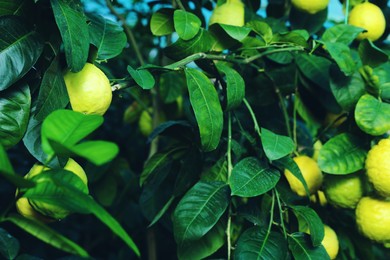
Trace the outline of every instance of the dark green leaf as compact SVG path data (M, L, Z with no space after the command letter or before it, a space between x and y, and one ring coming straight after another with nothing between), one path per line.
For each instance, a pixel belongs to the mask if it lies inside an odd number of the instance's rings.
M256 20L252 20L245 25L248 26L250 28L263 39L266 43L270 43L272 41L273 35L271 27L266 23L261 21Z
M288 240L289 248L291 251L295 259L306 260L312 260L323 259L325 260L330 259L324 247L321 245L317 247L313 247L311 244L310 240L309 235L308 235L304 233L294 233L290 235L289 234Z
M225 157L221 157L217 162L208 169L206 171L202 172L201 177L200 177L202 181L216 181L227 182L227 177L228 171L226 158Z
M280 178L280 172L270 167L263 162L258 160L254 157L249 157L242 160L234 166L231 176L230 181L230 186L232 191L232 195L235 195L243 197L252 197L260 195L265 193L275 187Z
M244 27L238 26L229 25L225 24L220 24L220 25L230 37L236 40L240 41L247 37L251 31L251 28Z
M287 253L287 245L285 239L282 234L272 231L267 236L267 230L266 230L256 226L246 230L239 238L235 252L234 259L240 260L255 259L259 260L278 259L286 259Z
M171 33L174 32L174 22L172 18L173 17L174 9L163 8L153 13L150 23L150 28L153 35L158 36L163 36Z
M366 150L362 147L361 142L358 137L352 135L348 133L342 133L332 138L324 144L320 151L318 158L318 163L321 170L327 173L334 174L347 174L355 172L363 168L366 154Z
M163 207L156 215L148 226L149 227L153 226L154 224L158 222L161 218L168 210L172 204L175 198L173 195L166 203Z
M275 160L279 159L288 155L294 151L295 146L294 142L290 137L276 134L269 130L265 128L261 128L261 134L262 132L261 139L263 148L266 155L268 159L272 161Z
M370 41L366 39L362 41L361 41L358 48L359 55L362 61L363 65L367 65L372 67L376 67L388 61L390 56L376 46Z
M189 241L193 240L197 240L201 238L213 228L227 208L229 203L229 186L222 182L206 182L200 181L189 190L179 202L174 212L173 219L174 233L176 242L180 246Z
M221 137L223 126L223 115L221 106L218 97L218 95L213 85L207 77L201 72L192 68L185 69L187 85L189 92L191 105L194 111L199 129L202 147L204 151L213 151L218 145Z
M325 45L326 49L334 60L335 60L341 71L343 71L346 76L350 76L354 73L356 69L356 65L351 55L350 49L347 45L340 43L325 42Z
M127 67L127 70L131 76L140 87L147 90L153 88L155 84L155 80L153 76L148 70L144 69L133 69L129 64Z
M332 26L326 30L322 36L321 40L325 42L337 43L341 43L347 45L348 45L354 41L359 33L363 31L363 29L347 24L337 24L339 25Z
M305 29L311 34L318 32L323 26L324 22L326 21L328 12L327 8L318 12L314 14L311 14L307 12L301 11L297 9L294 7L292 7L289 14L289 20L291 24L292 29Z
M23 16L27 10L31 2L30 0L0 0L0 16L9 15L18 15Z
M185 78L183 73L179 73L175 71L171 72L168 72L164 73L160 76L159 83L159 89L161 97L164 103L171 103L177 101L177 100L181 94L182 94L185 87Z
M189 40L195 36L198 32L200 28L201 24L201 20L195 15L189 12L188 12L181 10L176 10L174 13L174 24L175 30L178 34L181 39L185 40Z
M56 22L62 37L64 44L66 60L69 68L72 72L78 72L83 68L88 58L89 46L89 37L85 37L88 35L88 26L84 14L80 0L51 0L51 4Z
M329 69L331 62L324 58L317 56L304 53L305 54L296 55L295 60L296 58L296 63L302 74L304 75L313 82L325 89L329 89Z
M41 54L43 49L43 43L36 32L27 28L27 27L17 16L2 16L0 19L0 33L1 37L0 46L0 64L3 64L0 68L0 91L5 90L22 77L31 69Z
M12 260L13 259L17 256L20 248L20 245L18 240L7 232L7 231L2 228L0 228L0 253L4 258Z
M25 85L20 86L11 88L5 91L1 92L0 103L0 142L4 147L6 149L10 148L17 144L22 138L26 131L30 112L31 99L29 86Z

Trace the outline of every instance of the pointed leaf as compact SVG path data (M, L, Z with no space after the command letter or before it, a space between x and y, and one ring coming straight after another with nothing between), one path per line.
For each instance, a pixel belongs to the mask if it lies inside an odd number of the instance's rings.
M327 29L322 36L321 40L325 42L337 43L341 43L347 45L351 43L355 40L359 33L363 31L363 29L347 24L338 24Z
M153 35L158 36L162 36L167 35L173 32L174 32L174 23L172 18L174 10L174 9L163 8L153 13L150 23L150 28Z
M223 115L221 106L218 97L218 95L214 87L208 78L201 72L195 69L187 68L185 71L191 104L194 111L199 129L202 147L205 152L214 150L218 145L221 137L223 126Z
M129 67L128 65L127 70L136 83L142 88L147 90L153 88L155 84L155 80L153 76L148 70L144 69L136 69L138 70L133 69L130 65Z
M273 37L273 33L271 28L267 23L257 20L251 20L245 25L248 26L250 28L263 39L266 43L270 43L271 42Z
M361 41L358 48L359 55L361 58L363 65L367 65L372 67L376 67L388 61L390 56L376 46L370 41L366 39L362 41Z
M232 195L236 195L242 197L254 197L265 193L275 187L280 178L280 172L270 167L263 162L258 160L254 157L249 157L242 160L234 166L231 176L230 181L230 186L232 191Z
M2 145L0 143L0 176L2 176L7 180L13 184L18 187L32 187L36 184L35 183L29 180L24 179L22 176L16 175L7 155L7 154Z
M352 173L357 171L363 168L366 155L366 149L362 145L360 138L348 133L343 133L334 137L327 141L321 149L318 158L318 164L322 171L332 174L336 174L340 175Z
M27 0L0 0L0 16L9 15L18 15L22 16L25 14L24 11L28 11L26 9L29 5L31 1Z
M295 259L310 260L324 259L325 260L330 259L323 245L321 245L317 247L313 247L311 244L310 240L310 236L304 233L294 233L290 235L289 234L288 240L289 248L291 251Z
M287 155L291 154L294 150L295 146L294 142L290 137L276 134L269 130L265 128L261 128L261 134L262 132L261 139L263 147L263 148L268 159L272 161L275 160L279 159L286 156Z
M306 54L300 54L295 57L296 63L302 74L316 84L320 86L325 89L329 89L329 68L331 64L330 60L318 56L312 55Z
M220 24L220 25L225 31L229 36L236 40L240 41L247 37L251 31L251 28L244 27L240 26L236 26L224 24Z
M171 196L171 198L167 201L163 207L156 215L148 226L149 227L153 226L154 224L158 222L161 218L168 210L172 204L175 198L175 196Z
M350 76L351 75L355 72L356 66L356 65L352 57L349 47L345 44L339 43L326 42L325 45L326 49L334 60L335 60L341 71L343 71L346 76Z
M209 231L213 228L227 208L229 203L229 187L225 183L219 182L206 182L200 181L191 188L178 203L173 215L173 221L175 240L180 247L184 243L191 240L197 240L204 236Z
M181 10L176 10L174 13L174 24L175 30L178 34L180 38L184 40L188 40L194 37L198 32L200 28L201 24L201 20L195 15L189 12L188 12Z
M13 259L18 255L20 247L19 241L5 230L1 228L0 229L0 253L4 258L12 260Z

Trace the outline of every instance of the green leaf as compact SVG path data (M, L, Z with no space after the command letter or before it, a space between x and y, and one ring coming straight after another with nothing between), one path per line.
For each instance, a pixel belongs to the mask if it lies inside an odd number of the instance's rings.
M304 233L294 233L290 235L289 234L288 240L289 248L291 251L295 259L305 260L330 259L323 245L321 245L317 247L313 247L311 244L310 240L309 235L308 235Z
M216 181L227 182L227 177L228 171L227 162L225 157L221 157L217 162L208 169L203 172L202 173L200 177L201 181Z
M58 109L65 108L69 101L69 97L66 88L63 76L63 73L59 65L59 60L55 58L50 66L44 74L41 85L39 89L39 94L37 103L35 111L35 118L41 121L52 112Z
M110 59L120 54L127 43L127 39L122 27L118 24L99 15L92 14L88 14L88 18L90 21L88 28L89 30L89 36L91 44L92 44L98 48L97 58L100 60Z
M325 42L324 44L327 50L333 59L334 59L341 70L346 76L350 76L354 73L356 69L356 65L351 55L351 54L350 50L348 46L344 44L336 42L336 43L329 42Z
M311 34L318 32L319 30L323 28L323 25L327 19L327 16L328 12L327 8L318 12L314 14L312 14L302 11L299 10L293 6L290 11L289 14L289 21L293 30L300 29L305 29Z
M154 224L158 222L161 218L168 210L174 201L175 197L176 196L171 196L171 198L167 201L163 207L156 215L148 226L149 227L153 226Z
M339 24L326 29L326 30L322 36L321 41L326 42L337 43L341 43L347 45L351 44L356 38L360 32L365 31L361 28L360 28L347 24Z
M318 164L321 170L327 173L340 175L352 173L357 171L363 168L366 155L366 150L362 145L361 140L357 137L351 134L347 133L343 133L334 137L327 141L321 149L318 158Z
M231 176L230 181L230 186L232 191L232 195L236 195L242 197L254 197L265 193L275 187L280 178L280 173L275 169L271 168L262 161L260 161L254 157L249 157L242 160L234 166Z
M2 16L0 19L0 33L1 37L0 46L0 64L3 64L0 68L0 91L5 90L25 75L37 61L43 50L43 44L36 31L29 29L21 20L21 19L15 16Z
M174 32L174 22L172 18L175 9L163 8L155 12L154 12L151 18L150 24L150 28L153 35L158 36L162 36L167 35L173 32Z
M364 39L364 40L360 42L358 49L359 55L362 61L363 65L367 65L372 67L376 67L388 61L390 56L376 46L370 41L366 39Z
M246 230L240 237L238 241L234 256L234 259L239 260L255 259L259 260L278 259L286 259L287 255L287 244L283 235L277 232L271 231L268 235L266 230L256 226Z
M29 233L35 237L52 246L65 252L83 257L88 257L89 255L85 250L75 243L57 232L48 226L41 222L25 218L19 215L15 214L11 214L4 220L11 222L25 231Z
M296 63L301 73L306 77L316 84L320 86L325 89L329 89L329 69L331 62L324 58L317 56L304 53L305 54L300 54L295 56Z
M213 150L217 148L221 137L223 126L223 115L221 106L218 97L218 95L213 85L207 77L201 72L192 68L186 68L185 72L190 99L191 104L195 114L196 119L199 129L202 147L205 152Z
M244 27L240 26L236 26L224 24L220 24L220 25L229 36L234 39L240 41L247 37L251 31L251 28Z
M147 90L153 88L155 84L155 80L153 76L148 70L144 69L136 69L138 70L133 69L129 64L127 67L127 70L131 76L140 87Z
M227 103L226 108L227 110L231 110L238 107L242 102L242 101L245 96L245 82L241 76L237 71L230 67L222 63L217 63L216 66L218 70L224 74L225 74L226 78L227 88L226 87L227 93Z
M173 223L175 239L179 246L183 245L187 241L200 239L213 228L227 208L230 200L229 195L229 186L222 182L206 182L200 181L191 188L178 203L173 215Z
M298 218L302 218L308 225L310 232L310 236L312 243L314 247L321 245L321 243L324 238L324 227L323 223L321 219L314 210L306 206L301 206L298 205L294 206L290 206L292 210L297 217Z
M361 130L368 134L375 136L379 136L384 134L390 130L390 104L383 102L372 96L368 94L364 94L359 100L356 106L355 111L355 119L357 124Z
M26 0L0 0L0 16L9 15L18 15L22 16L26 14L27 9L29 6L31 2L32 1Z
M226 224L220 220L216 225L199 240L191 241L186 242L178 248L178 260L196 260L203 259L211 255L223 246L225 242L225 228Z
M141 254L131 238L122 227L107 211L94 201L92 197L75 188L72 184L77 179L81 181L75 174L59 174L62 172L67 172L62 170L57 170L55 175L45 172L33 177L36 182L36 186L27 190L24 196L31 200L38 201L57 206L70 211L85 214L92 213L101 221L110 228L112 232L122 239L136 254L138 256Z
M176 10L174 13L174 27L180 38L184 40L189 40L195 36L199 31L201 24L201 20L195 15L189 12L188 12L181 10Z
M245 25L250 28L263 39L266 43L270 43L272 41L273 35L271 27L266 23L261 21L255 20L251 20Z
M18 255L20 247L19 241L5 230L2 228L0 228L0 253L4 258L12 260L13 259Z
M185 80L184 73L179 73L175 71L171 72L167 72L160 75L159 82L159 88L160 94L162 99L165 104L175 102L181 96L184 91L185 85Z
M31 99L30 92L28 85L19 85L21 86L11 88L1 92L0 103L0 143L6 149L10 148L17 144L22 138L26 131L30 112Z
M261 128L261 140L264 151L268 159L272 161L275 160L279 159L288 155L294 151L295 146L294 142L290 137L276 134L269 130L265 128Z
M61 34L64 45L67 64L69 68L72 72L78 72L83 68L88 58L89 46L89 37L85 37L88 35L88 26L84 14L80 0L51 0L51 6L53 10L56 23Z

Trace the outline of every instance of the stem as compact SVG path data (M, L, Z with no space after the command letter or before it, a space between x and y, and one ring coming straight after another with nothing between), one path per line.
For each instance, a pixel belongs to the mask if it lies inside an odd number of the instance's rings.
M266 235L265 236L264 241L267 241L270 234L274 217L275 198L275 192L273 188L272 193L272 201L270 213L270 219ZM261 249L260 248L260 253L262 252L266 243L263 243Z
M283 231L284 237L287 238L287 234L284 222L283 211L281 205L281 203L279 195L277 190L275 188L275 193L278 205L280 218L281 224Z
M345 17L344 24L348 24L349 11L350 1L348 0L346 0L346 4Z
M282 94L281 95L280 90L276 85L275 87L275 91L278 97L280 103L286 126L286 129L289 137L292 138L293 138L292 132L291 129L289 117L285 102L284 101Z
M228 112L228 143L227 147L228 175L228 183L230 182L230 178L232 170L232 166L231 151L232 131L231 118L231 112ZM229 213L226 231L227 239L227 251L228 249L227 255L227 259L230 260L231 258L231 247L232 249L231 242L231 223L232 219L231 214L231 201L229 204Z
M246 99L245 97L243 100L243 101L249 112L252 118L252 122L253 120L255 130L259 137L261 138L261 134L259 124L258 126L258 122L256 118L255 114L250 105Z
M232 219L231 214L231 203L229 203L229 214L228 218L226 231L227 239L227 260L230 260L231 258L231 247L232 249L231 240L231 223Z
M181 1L182 0L174 0L174 1L180 9L185 11L185 8Z

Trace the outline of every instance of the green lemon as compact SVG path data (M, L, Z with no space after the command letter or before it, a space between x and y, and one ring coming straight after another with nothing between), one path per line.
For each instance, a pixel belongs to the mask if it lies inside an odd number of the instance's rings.
M227 0L226 2L221 5L218 6L214 9L209 21L209 25L216 23L231 25L236 26L243 26L245 22L245 11L244 4L240 1L242 0Z

